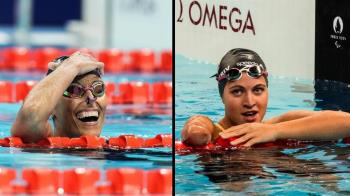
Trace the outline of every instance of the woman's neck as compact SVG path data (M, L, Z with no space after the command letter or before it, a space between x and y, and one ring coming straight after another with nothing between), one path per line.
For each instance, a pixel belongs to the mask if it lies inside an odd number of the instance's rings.
M226 116L224 116L219 122L220 125L225 129L227 129L233 126L236 126L237 124L232 122L231 119Z

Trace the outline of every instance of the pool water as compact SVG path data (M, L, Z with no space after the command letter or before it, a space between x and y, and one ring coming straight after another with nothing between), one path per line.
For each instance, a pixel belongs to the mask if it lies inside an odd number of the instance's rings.
M350 145L336 141L334 142L316 142L292 148L281 148L277 147L242 150L220 151L212 152L204 151L188 154L175 154L175 190L178 195L198 194L213 195L232 195L233 193L257 195L326 195L349 194L350 186L350 168L349 153ZM216 65L192 60L176 54L175 85L175 139L180 140L181 129L189 117L198 114L206 115L217 122L224 114L224 108L218 92L216 80L209 77L216 72ZM301 109L310 110L318 110L331 109L349 111L349 85L343 83L328 81L315 81L304 79L281 77L269 73L269 101L265 120L291 110Z
M66 169L81 167L90 168L96 168L102 170L110 168L122 168L129 167L147 170L153 169L168 168L172 168L172 151L170 147L160 148L148 148L124 150L109 149L56 149L34 148L16 148L0 147L0 167L7 167L19 170L30 167L31 168L35 167L65 170ZM132 104L126 105L109 105L107 108L107 114L101 136L107 139L111 137L115 137L125 134L131 134L145 138L151 138L159 134L170 134L172 129L171 104L157 105L140 104L136 105ZM144 81L152 83L158 81L171 81L171 74L106 74L103 79L107 82L112 82L116 83L128 81ZM20 103L0 103L0 138L2 138L10 136L10 129L12 124L21 105ZM39 80L43 77L43 73L30 73L2 72L0 75L0 80L8 80L14 82L25 80ZM140 115L129 111L147 111Z

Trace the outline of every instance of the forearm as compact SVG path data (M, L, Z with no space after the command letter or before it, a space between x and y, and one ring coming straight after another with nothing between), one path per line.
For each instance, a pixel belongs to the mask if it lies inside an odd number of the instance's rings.
M333 140L343 138L350 135L350 115L349 113L334 111L323 111L317 113L317 114L295 120L279 123L275 125L277 133L277 139L289 139L312 140Z
M11 129L12 135L21 137L28 142L34 142L44 137L50 136L51 127L48 121L51 114L55 114L55 108L61 99L64 92L77 75L82 75L96 69L97 69L103 72L104 63L98 61L90 55L82 53L78 51L69 56L66 60L59 62L49 62L48 67L54 71L43 79L37 84L34 87L27 96L21 108Z
M58 101L62 96L64 92L73 80L77 74L77 71L69 67L60 66L53 72L38 83L34 87L29 93L23 103L22 110L28 109L29 110L33 110L36 112L35 116L40 119L46 119L46 121L55 107Z
M313 115L317 114L319 112L304 110L296 110L294 111L290 111L281 115L270 119L264 122L265 123L270 124L274 124L298 119Z
M72 81L77 74L76 70L69 67L63 66L59 66L56 70L36 84L26 97L16 119L11 131L13 135L20 136L30 136L35 138L35 136L43 136L47 135L46 131L48 124L48 120L50 116L60 97L62 97L63 93Z

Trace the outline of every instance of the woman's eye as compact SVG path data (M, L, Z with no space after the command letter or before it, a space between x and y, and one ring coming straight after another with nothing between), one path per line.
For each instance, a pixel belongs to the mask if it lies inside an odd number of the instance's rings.
M103 85L97 85L96 87L95 85L94 91L95 93L100 94L104 92L104 88Z
M243 90L239 89L235 89L231 91L232 94L236 96L238 96L242 94L243 92Z
M260 93L264 92L264 88L256 88L253 90L255 94L262 94Z

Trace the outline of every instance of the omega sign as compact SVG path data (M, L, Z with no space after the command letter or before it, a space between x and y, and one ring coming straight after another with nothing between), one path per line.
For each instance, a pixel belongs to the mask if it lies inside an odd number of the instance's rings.
M179 15L176 21L181 23L187 20L192 25L205 27L214 28L222 30L228 30L233 32L250 33L255 34L255 29L252 16L250 10L242 10L237 7L232 7L225 5L215 5L217 4L209 5L206 3L194 0L195 1L190 1L189 7L184 7L182 0L178 0L180 5L179 10Z

